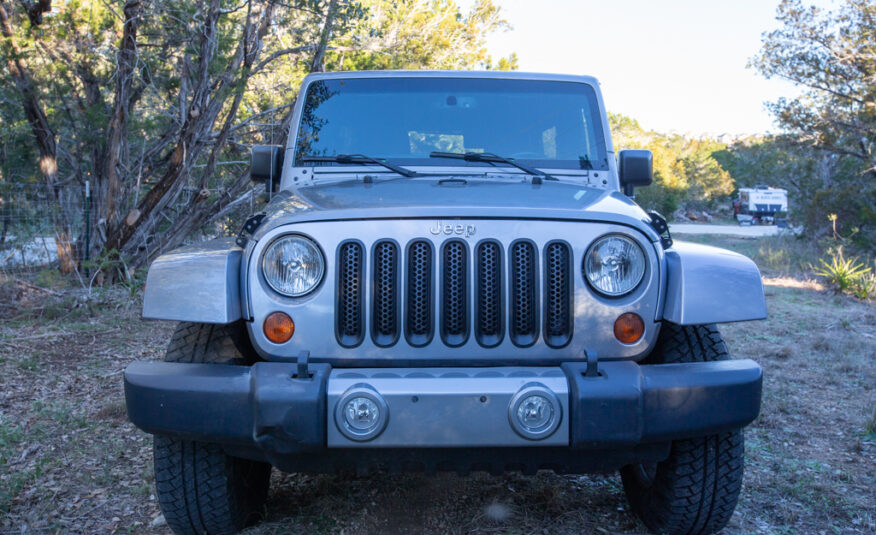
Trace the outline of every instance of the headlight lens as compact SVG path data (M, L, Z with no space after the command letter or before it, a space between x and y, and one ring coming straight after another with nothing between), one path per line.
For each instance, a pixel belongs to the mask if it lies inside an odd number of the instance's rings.
M262 267L265 279L272 289L283 295L294 297L303 296L315 289L321 280L325 270L325 261L322 253L315 243L308 239L297 235L288 235L275 240L267 249L263 257Z
M596 240L590 248L584 260L584 267L585 277L594 289L607 296L621 296L633 290L643 278L645 270L645 256L638 244L631 239L621 235L609 235Z

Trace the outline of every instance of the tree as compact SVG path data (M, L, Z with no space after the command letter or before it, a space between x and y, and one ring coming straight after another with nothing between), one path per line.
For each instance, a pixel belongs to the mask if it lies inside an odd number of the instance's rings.
M643 148L653 151L654 184L637 192L637 201L647 208L655 209L665 214L672 214L682 205L701 208L712 207L731 193L735 186L733 178L713 156L726 148L724 144L708 139L694 139L676 135L668 135L645 130L633 119L617 114L608 114L615 146L626 148Z
M776 77L791 81L803 91L797 98L783 98L769 105L779 125L790 134L784 141L819 151L831 157L822 161L822 170L826 164L833 171L816 179L822 186L810 196L815 210L821 212L823 206L832 206L843 211L846 217L839 222L849 230L858 229L860 238L870 243L876 240L876 155L873 148L876 141L876 3L871 0L843 0L838 10L830 11L804 5L800 0L783 0L776 11L781 27L764 35L761 52L750 63L767 78ZM824 221L812 221L810 231L826 233L830 222L825 217Z
M467 13L462 13L454 0L366 0L361 4L365 9L365 15L348 35L339 37L332 48L330 64L337 70L406 69L470 69L491 67L491 60L486 47L486 37L491 33L509 28L507 22L502 19L500 9L489 0L477 0ZM498 67L510 70L516 68L517 57L513 54L506 58L500 58Z
M48 0L0 0L0 64L0 116L15 128L0 132L0 146L9 148L11 139L29 139L29 143L0 159L4 179L29 180L36 174L59 197L78 191L89 180L94 192L91 251L84 251L84 241L69 223L59 230L70 269L85 255L118 261L126 269L143 267L155 256L223 218L248 190L248 148L256 142L283 143L300 81L308 72L346 68L467 68L490 65L484 36L505 26L491 0L479 0L464 16L452 0L367 0L361 3L339 0L295 0L291 2L211 0L203 2L180 0L72 0L54 8ZM499 62L500 67L514 67L514 56Z

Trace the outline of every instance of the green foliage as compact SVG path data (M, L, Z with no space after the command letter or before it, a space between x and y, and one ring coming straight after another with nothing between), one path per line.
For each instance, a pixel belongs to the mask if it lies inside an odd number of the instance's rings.
M637 191L637 200L643 207L656 209L664 214L671 214L682 206L699 209L716 207L719 202L727 197L734 190L734 179L716 158L716 154L726 150L727 146L714 140L688 138L678 135L670 135L644 130L634 119L618 114L609 114L609 120L615 147L619 149L640 148L651 150L653 155L654 182L651 186Z
M809 232L817 236L829 232L826 215L833 213L839 216L847 232L853 232L855 245L862 250L871 250L876 244L876 106L873 99L876 94L876 4L871 0L841 0L836 10L830 11L806 5L799 0L783 0L776 11L779 28L764 35L761 52L750 64L768 78L775 77L791 81L803 91L798 98L783 98L769 104L778 124L789 133L782 138L765 140L766 159L757 159L769 169L777 170L798 204L797 213ZM799 163L789 162L785 156L797 157ZM753 155L749 147L736 151ZM768 148L779 149L770 156Z
M819 259L820 266L812 268L815 273L823 277L840 293L852 293L861 298L866 298L871 294L873 284L871 268L860 262L857 257L846 258L841 245L834 250L829 252L830 256L829 260Z
M360 3L363 9L361 20L351 26L351 31L335 40L326 61L327 70L422 69L459 69L492 68L492 61L486 49L486 37L491 33L508 28L507 23L501 18L500 9L489 0L476 0L467 13L463 13L455 0L364 0ZM513 54L507 58L501 58L495 68L501 70L516 70L517 57Z
M815 242L809 237L790 234L771 235L757 238L713 235L685 235L683 240L711 245L732 250L748 257L754 261L762 270L796 277L801 275L805 277L811 276L812 265L813 259L817 258L824 254L823 246Z
M855 281L852 287L852 293L858 298L864 300L871 299L876 293L876 274L870 272Z
M868 440L872 442L876 443L876 408L874 408L874 412L872 417L868 421L866 427L866 435Z
M10 422L0 420L0 476L4 476L5 484L0 487L0 513L7 513L12 500L24 484L26 477L18 472L10 472L9 465L16 460L15 456L20 454L20 444L25 440L25 433L22 427L14 425Z
M73 0L57 3L33 26L26 10L30 2L3 2L0 6L11 21L12 35L0 38L0 136L0 182L57 182L51 193L58 199L68 199L89 180L93 194L90 263L85 268L130 281L129 267L141 267L162 250L175 247L197 232L213 233L227 225L225 207L245 195L251 186L246 176L249 146L259 143L283 144L300 83L309 72L324 70L517 68L515 54L495 61L487 54L486 36L508 27L493 0L477 0L465 11L453 0L362 0L358 2L327 0L295 0L288 2L199 2L167 0L160 2ZM77 252L83 252L84 234L73 225L82 218L79 204L57 219ZM35 129L28 118L34 107L45 116L48 129ZM126 48L124 35L135 35L135 46ZM14 73L10 62L24 66ZM58 172L43 172L44 165Z
M785 135L778 137L758 137L741 140L714 155L723 167L728 170L741 188L763 183L786 189L789 194L789 211L792 220L804 226L810 236L821 239L838 233L846 237L846 245L860 251L872 250L876 243L876 181L865 173L859 160L847 156L837 155L801 144L797 137ZM831 214L838 217L831 223Z

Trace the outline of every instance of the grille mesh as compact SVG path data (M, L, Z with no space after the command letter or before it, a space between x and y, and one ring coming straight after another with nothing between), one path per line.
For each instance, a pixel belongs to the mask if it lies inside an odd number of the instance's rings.
M440 325L440 338L446 346L455 347L464 345L473 330L476 342L485 347L494 347L502 343L507 327L511 342L520 347L528 347L535 343L542 331L546 345L559 348L569 343L573 335L573 290L572 249L564 242L549 242L542 252L529 240L514 241L505 251L499 242L489 239L481 241L470 253L467 242L453 238L434 248L430 240L420 239L410 242L403 251L396 242L386 239L377 241L370 249L372 257L367 259L364 246L357 241L346 241L339 246L337 258L337 283L336 336L341 345L354 348L361 343L368 329L375 346L388 347L396 344L404 327L404 337L410 346L421 347L432 343L437 320ZM364 275L367 262L370 269L367 282L370 286L367 304Z
M517 345L526 346L535 342L537 334L536 284L535 280L536 268L535 248L530 242L518 242L512 245L510 253L511 286L510 297L510 333L512 341Z
M545 253L545 331L546 343L552 346L563 346L570 340L572 327L571 314L571 295L572 286L570 278L570 253L569 248L565 243L553 242L547 245Z
M381 241L374 246L373 271L373 305L372 337L377 345L384 346L394 344L398 336L398 248L395 243L387 241Z
M467 303L468 299L467 282L467 254L466 245L459 241L451 241L444 244L442 263L443 283L442 287L443 305L441 309L442 319L442 332L445 342L449 345L460 345L464 342L468 332L468 322Z
M487 346L497 345L501 341L502 335L501 302L501 247L495 242L484 242L479 245L477 251L477 321L476 336L481 344Z
M432 266L432 248L428 242L420 240L411 243L408 250L407 275L407 290L406 331L411 345L425 345L430 341L432 333Z
M344 346L354 346L361 342L364 333L362 317L363 294L362 273L364 263L362 246L355 242L346 242L339 248L338 289L337 322L336 332L338 340Z

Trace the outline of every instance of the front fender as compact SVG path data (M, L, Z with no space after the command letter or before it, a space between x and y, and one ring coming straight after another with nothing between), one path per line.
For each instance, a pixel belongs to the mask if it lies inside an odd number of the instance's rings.
M703 245L676 241L673 246L664 252L667 269L667 292L662 319L681 325L720 323L764 319L767 314L762 282L759 270L752 260L744 256L724 249Z
M231 323L241 318L240 283L239 274L242 249L235 244L233 238L220 238L181 248L160 256L151 265L148 272L143 303L143 318L221 324Z

